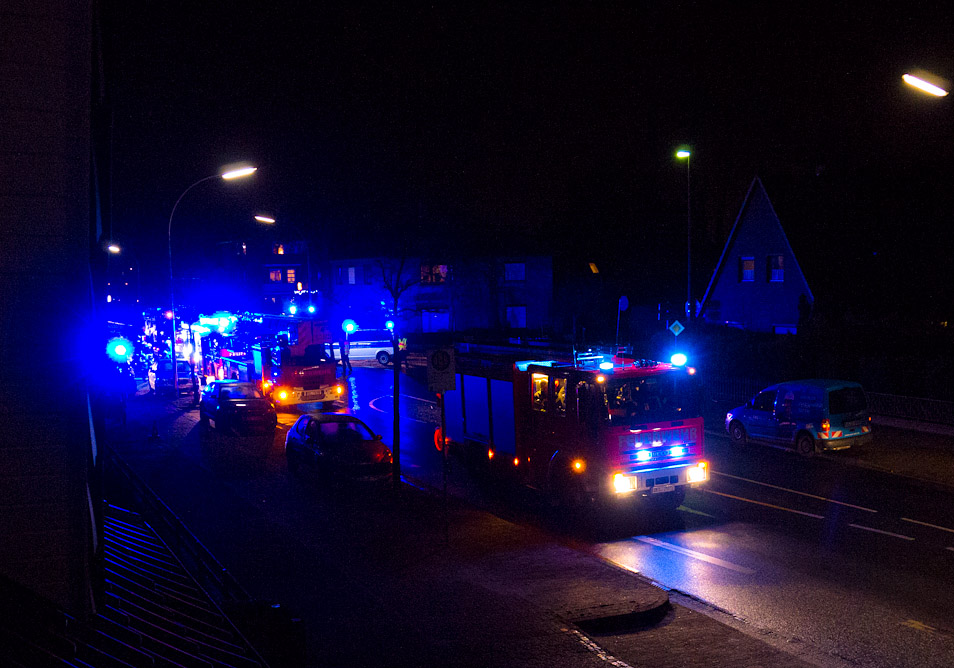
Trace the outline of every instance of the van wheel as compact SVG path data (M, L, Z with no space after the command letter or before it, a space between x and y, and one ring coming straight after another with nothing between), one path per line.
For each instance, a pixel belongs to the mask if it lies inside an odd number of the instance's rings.
M383 366L387 366L390 362L391 358L390 354L384 351L379 351L376 356L377 362Z
M801 456L810 457L815 454L815 443L813 438L806 434L801 434L796 441L796 450Z
M730 439L735 445L744 446L747 440L745 428L739 421L734 421L730 423L729 430Z

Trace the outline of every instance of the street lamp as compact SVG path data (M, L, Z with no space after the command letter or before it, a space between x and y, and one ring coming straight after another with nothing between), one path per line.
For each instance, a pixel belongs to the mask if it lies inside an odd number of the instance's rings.
M310 242L298 227L290 223L283 222L282 224L287 224L291 226L302 239L305 246L306 260L306 283L309 296L309 313L313 313L315 309L311 305L311 294L312 292L310 254ZM274 217L263 214L255 214L254 219L259 222L268 225L273 225L278 222Z
M170 287L170 301L172 317L172 332L170 344L174 391L178 398L178 367L176 362L175 347L177 332L172 253L171 233L174 214L179 204L187 193L200 184L213 179L220 178L224 180L232 180L249 176L255 172L258 168L250 166L242 166L202 178L192 184L183 191L175 202L169 217L167 234L168 246L168 256Z
M938 97L943 97L948 95L948 90L931 82L927 79L933 79L937 80L937 77L920 73L918 75L907 73L902 76L902 80L909 85L926 93Z
M687 168L687 287L686 312L686 316L691 319L693 310L691 292L691 198L690 175L690 164L691 152L686 149L680 149L675 154L678 159L685 159Z

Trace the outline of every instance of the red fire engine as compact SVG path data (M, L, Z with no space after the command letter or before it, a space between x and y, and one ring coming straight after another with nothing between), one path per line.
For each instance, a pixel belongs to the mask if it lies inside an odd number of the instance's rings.
M344 387L337 377L337 368L332 349L332 336L326 321L262 314L245 314L237 321L235 339L242 339L246 344L220 348L218 353L207 358L207 372L217 378L260 382L263 390L277 407L313 402L330 403L343 398Z
M523 483L546 492L565 504L593 503L618 505L627 500L651 498L673 508L682 503L686 488L708 480L707 464L703 459L703 425L694 368L665 363L607 355L574 356L574 361L541 360L509 361L459 352L456 361L456 390L444 394L448 439L481 455L497 473L507 472Z

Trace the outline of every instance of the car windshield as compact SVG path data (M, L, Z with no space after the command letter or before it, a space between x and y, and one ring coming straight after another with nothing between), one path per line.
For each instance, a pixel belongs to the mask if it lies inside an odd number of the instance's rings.
M319 424L320 431L322 436L326 442L339 443L346 443L360 441L369 441L374 440L374 436L367 427L360 423L354 422L325 422Z
M224 386L221 392L223 398L236 399L264 398L262 392L257 388L253 386L232 385Z
M665 374L657 376L611 381L606 386L606 396L607 418L614 423L619 422L630 425L696 417L700 410L697 385L692 378L679 374Z

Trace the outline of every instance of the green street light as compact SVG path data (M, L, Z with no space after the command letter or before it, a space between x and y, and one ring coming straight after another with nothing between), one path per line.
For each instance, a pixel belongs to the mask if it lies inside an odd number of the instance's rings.
M943 97L949 95L947 90L926 80L925 75L919 76L907 73L902 76L903 81L909 85L928 94L939 97Z

